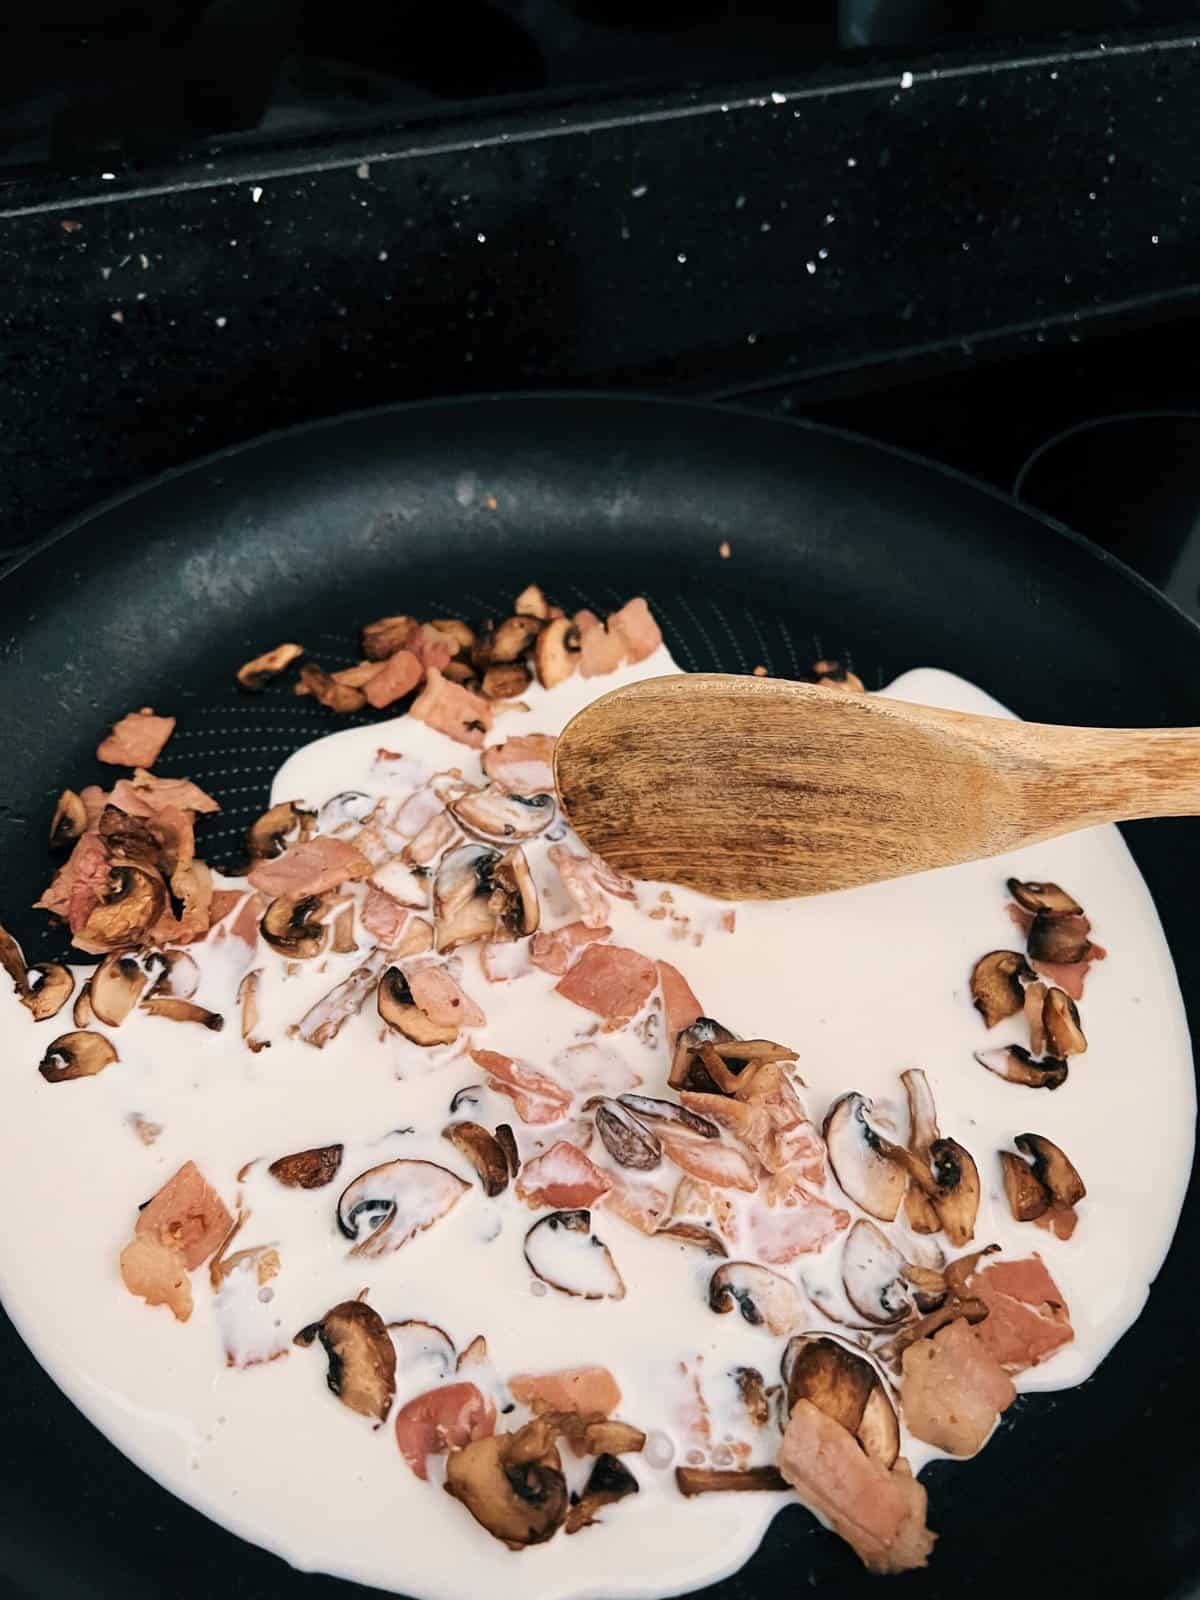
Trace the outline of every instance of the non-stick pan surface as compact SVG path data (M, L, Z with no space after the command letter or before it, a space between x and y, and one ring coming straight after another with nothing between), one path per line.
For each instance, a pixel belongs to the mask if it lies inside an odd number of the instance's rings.
M237 663L286 637L300 640L329 667L355 659L355 626L386 611L452 615L496 610L533 579L564 604L604 610L635 591L648 594L675 657L687 668L799 675L818 654L849 655L870 687L915 664L961 672L1029 718L1104 724L1200 724L1200 632L1144 584L1094 548L957 477L839 434L720 410L607 397L533 397L398 408L286 433L199 464L104 509L38 551L0 585L0 908L36 960L61 948L29 907L52 865L41 842L56 792L101 776L92 752L112 718L143 703L178 715L180 728L155 770L195 778L224 804L204 853L217 864L237 859L240 831L264 806L271 774L291 749L344 723L281 687L251 699L231 686ZM899 1593L959 1600L965 1594L1161 1596L1190 1592L1200 1573L1200 1453L1195 1450L1200 1217L1194 1181L1175 1246L1141 1320L1084 1388L1019 1401L979 1461L930 1469L931 1521L941 1535L930 1570L895 1581ZM6 1322L0 1330L0 1595L141 1600L350 1596L351 1587L294 1572L177 1502L121 1456L60 1396ZM724 1599L793 1595L821 1583L848 1597L881 1592L848 1552L799 1509L787 1510L744 1572L709 1592ZM1159 906L1191 1013L1200 1009L1200 948L1195 823L1161 822L1129 828L1127 835ZM1149 1076L1156 1070L1154 1017L1147 1017L1143 1051L1127 1070ZM497 1595L512 1594L518 1581L497 1549ZM0 1083L0 1152L23 1137L4 1117ZM1156 1182L1155 1150L1143 1145L1147 1190Z

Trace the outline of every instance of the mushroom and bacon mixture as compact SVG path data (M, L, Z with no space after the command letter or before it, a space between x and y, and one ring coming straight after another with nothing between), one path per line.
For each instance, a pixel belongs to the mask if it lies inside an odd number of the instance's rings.
M125 1037L169 1060L179 1029L224 1032L213 1048L257 1071L261 1052L299 1044L329 1065L327 1141L303 1149L247 1150L225 1171L184 1162L153 1195L128 1194L128 1240L112 1262L113 1282L182 1323L210 1302L228 1367L245 1371L283 1360L313 1363L312 1400L396 1441L381 1469L420 1480L513 1550L579 1534L654 1480L685 1499L723 1491L792 1492L878 1573L925 1565L935 1538L905 1451L966 1457L980 1450L1015 1397L1014 1380L1074 1338L1067 1306L1038 1250L1039 1232L1065 1242L1086 1212L1086 1187L1067 1150L1027 1126L1087 1048L1079 1006L1090 964L1103 955L1081 905L1059 884L1010 880L1011 916L1025 949L992 949L971 970L968 995L996 1040L976 1057L1011 1102L1011 1149L980 1148L967 1125L944 1126L925 1071L897 1067L893 1095L814 1097L795 1050L689 982L689 952L734 936L734 910L621 878L580 846L556 812L553 741L521 697L652 660L662 641L646 602L635 599L609 617L564 614L531 585L496 623L385 617L363 629L361 664L329 674L291 642L266 651L237 673L247 693L295 671L295 688L336 712L405 707L373 758L371 788L281 799L250 827L238 872L214 874L196 829L219 803L191 782L150 771L175 724L145 708L122 719L99 747L99 760L133 769L112 785L62 793L50 839L67 857L39 902L97 966L30 965L6 933L0 956L21 1001L48 1035L36 1067L48 1086L121 1072ZM668 1415L639 1416L633 1396L648 1392L622 1365L572 1359L526 1371L496 1366L482 1290L476 1327L443 1328L414 1297L418 1254L470 1212L472 1249L528 1281L527 1315L570 1301L577 1329L655 1290L645 1263L673 1259L691 1298L670 1308L681 1350ZM395 1065L397 1123L415 1086L434 1083L440 1114L366 1142L342 1136L337 1108L369 1051ZM289 1272L291 1214L361 1288L331 1293L317 1275L290 1285L290 1303L310 1310L287 1327L276 1313ZM982 1189L1002 1189L1015 1222L1032 1224L1024 1250L1001 1249L977 1227ZM460 757L436 770L405 745L414 722L454 741ZM862 692L859 679L824 660L812 675L835 691ZM718 1370L700 1352L719 1331L745 1354ZM488 1020L534 1018L527 1055ZM637 927L673 941L672 962L637 948ZM164 1128L135 1114L131 1131L151 1148ZM525 725L493 736L501 710ZM322 975L316 1001L291 998ZM456 1256L442 1272L484 1270Z

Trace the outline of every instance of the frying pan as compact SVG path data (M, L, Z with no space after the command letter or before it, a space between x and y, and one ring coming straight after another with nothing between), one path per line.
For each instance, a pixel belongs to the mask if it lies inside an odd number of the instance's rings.
M180 728L155 770L194 778L223 802L203 853L218 866L238 859L241 830L265 806L271 774L291 749L344 723L280 686L252 699L232 686L235 666L281 638L298 638L330 668L354 660L356 626L386 610L435 615L496 613L533 579L564 604L605 610L634 592L648 595L673 654L685 668L800 675L818 654L846 655L871 687L916 664L938 665L968 677L1030 719L1125 724L1200 724L1200 631L1131 572L1078 537L955 475L830 430L697 406L601 396L537 396L400 407L283 433L209 459L109 505L41 546L1 583L0 904L32 959L52 959L62 945L27 908L49 874L41 843L57 791L99 777L93 747L111 719L142 703L177 714ZM1021 1399L978 1461L929 1469L931 1520L941 1535L931 1569L892 1582L922 1600L980 1592L1164 1596L1188 1593L1200 1571L1200 1453L1194 1448L1200 1213L1193 1179L1178 1236L1144 1315L1086 1386ZM210 1523L141 1474L61 1397L7 1323L0 1329L0 1593L19 1597L348 1598L355 1588L291 1569ZM840 1596L879 1596L879 1584L800 1508L787 1509L744 1571L707 1592L716 1600L790 1594L807 1584L835 1583ZM1194 905L1195 824L1156 821L1125 830L1161 913L1192 1017L1200 1005L1200 924ZM1148 1019L1144 1052L1128 1071L1155 1072L1154 1019ZM1155 1150L1144 1148L1146 1188L1155 1182ZM1 1122L0 1150L22 1132Z

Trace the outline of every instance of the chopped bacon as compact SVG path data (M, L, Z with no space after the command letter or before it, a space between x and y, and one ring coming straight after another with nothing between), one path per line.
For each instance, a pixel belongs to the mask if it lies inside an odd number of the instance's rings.
M591 927L581 921L575 921L551 932L539 932L532 937L529 955L533 965L548 973L558 976L565 975L582 949L589 944L605 940L611 935L611 928L606 926L598 928Z
M580 655L579 670L584 678L606 674L619 668L626 658L627 648L624 634L618 631L610 632L592 611L584 609L575 614L574 620L580 639Z
M968 1292L987 1303L989 1314L974 1330L976 1339L1006 1371L1016 1373L1038 1364L1074 1338L1066 1302L1039 1256L997 1263L974 1272L968 1283Z
M207 934L211 924L211 908L213 893L211 869L202 861L193 861L186 866L177 868L170 876L172 896L183 904L180 916L167 908L149 931L152 944L189 943Z
M443 1026L479 1027L486 1023L485 1015L475 1002L467 995L444 967L431 963L411 966L404 972L416 1005L433 1023Z
M488 983L506 983L527 975L531 970L529 940L507 941L486 941L479 946L480 965Z
M399 1449L413 1472L423 1480L427 1479L427 1457L431 1454L442 1454L491 1435L495 1427L495 1405L471 1382L458 1382L419 1395L398 1409L395 1420L395 1433Z
M565 844L554 844L548 851L549 858L556 868L567 892L577 909L584 924L591 927L601 927L606 924L609 911L608 902L599 884L593 858L575 856Z
M85 832L95 832L105 808L110 802L111 796L97 785L86 785L80 792L80 797L85 809ZM128 811L128 807L121 808Z
M167 1304L178 1320L187 1321L192 1309L192 1293L186 1274L203 1263L215 1251L232 1227L233 1219L215 1190L208 1184L193 1162L186 1162L140 1212L133 1238L121 1253L120 1268L126 1288L152 1305Z
M553 1066L575 1093L597 1092L614 1097L641 1084L642 1078L613 1046L584 1041L567 1047L554 1056Z
M409 913L388 894L368 883L360 914L362 925L382 947L387 948L393 945L399 937Z
M618 611L609 615L607 620L610 634L616 633L623 643L626 659L633 664L652 656L662 643L662 634L650 611L645 599L639 596L632 599Z
M781 1204L756 1206L750 1216L752 1251L756 1258L771 1264L785 1264L804 1254L819 1252L840 1232L848 1228L851 1220L849 1212L831 1205L797 1184L789 1189Z
M281 895L315 895L337 887L346 881L367 876L371 870L371 862L349 842L326 835L318 836L292 845L282 855L273 859L256 861L247 875L252 886L273 897Z
M194 1306L190 1280L180 1254L152 1238L135 1236L122 1250L119 1263L122 1280L130 1293L145 1300L149 1306L167 1305L177 1320L187 1322Z
M1087 959L1076 963L1056 963L1031 960L1031 964L1038 973L1061 988L1077 1001L1083 998L1085 980L1092 962L1104 959L1108 952L1093 941ZM1005 908L1013 922L1027 937L1033 925L1034 915L1011 901ZM1090 933L1090 923L1086 917L1074 917L1069 920L1085 934Z
M542 1374L518 1374L509 1379L508 1389L518 1403L528 1406L537 1414L548 1411L577 1413L584 1416L608 1417L619 1407L622 1397L620 1388L609 1369L599 1366L583 1366Z
M735 1188L751 1194L758 1190L757 1173L745 1156L733 1146L716 1139L706 1139L676 1127L664 1125L655 1129L668 1158L690 1175L721 1188Z
M510 793L527 796L545 793L553 794L555 789L552 760L556 740L554 736L543 734L512 736L503 743L485 750L482 759L483 770L487 777Z
M404 697L419 684L423 676L422 662L409 649L401 649L386 659L364 684L363 689L368 702L377 709L381 709Z
M667 1218L671 1199L666 1192L649 1183L637 1181L623 1173L609 1172L612 1185L602 1202L606 1209L615 1213L627 1223L644 1234L653 1235Z
M256 894L247 894L243 904L229 925L229 935L242 941L253 950L257 944L259 920L263 909L261 897Z
M475 748L482 748L485 736L491 725L492 707L489 701L444 678L436 667L429 667L426 686L409 709L409 715L457 741Z
M703 1013L703 1008L683 975L670 963L661 960L656 964L662 992L667 1043L672 1046L678 1033L693 1025Z
M598 1168L573 1144L560 1139L541 1155L524 1164L516 1181L516 1192L519 1198L532 1207L549 1207L557 1209L576 1209L590 1206L612 1187L610 1178Z
M405 644L406 650L412 654L424 673L432 669L442 671L448 666L455 653L454 641L444 632L429 624L414 624Z
M173 717L156 716L148 707L128 714L115 723L110 734L101 742L96 751L97 759L106 764L147 768L152 766L173 733L176 723Z
M121 778L115 783L109 801L130 816L149 816L167 809L175 808L196 813L215 813L221 809L219 803L189 779L167 779L154 776L146 770L140 769L135 772L133 779Z
M851 1545L868 1570L882 1575L926 1566L935 1538L926 1526L926 1491L914 1478L902 1457L889 1472L867 1455L850 1432L804 1398L795 1405L782 1442L778 1463L781 1473L820 1520Z
M245 898L246 891L218 889L213 892L211 907L211 921L214 926L231 913Z
M589 945L575 964L556 986L556 992L571 1002L613 1023L621 1024L636 1016L646 1004L657 985L657 973L654 963L633 950L611 945Z
M408 796L396 814L392 825L395 831L406 838L415 838L435 818L444 813L444 802L440 794L430 785L425 785Z
M745 1087L739 1086L733 1097L684 1091L681 1096L684 1105L727 1128L770 1173L789 1173L819 1187L825 1180L825 1144L807 1117L790 1079L780 1063L770 1062L747 1069Z
M572 1095L552 1079L525 1064L490 1050L470 1050L471 1057L488 1075L491 1088L510 1097L521 1120L529 1124L546 1124L562 1120L570 1109Z
M109 851L104 841L97 833L84 833L76 843L71 853L35 906L65 919L74 933L80 931L110 885Z
M930 1338L917 1340L902 1353L901 1402L905 1423L916 1437L957 1457L974 1455L986 1441L1000 1415L1017 1396L1010 1379L964 1319L959 1317Z

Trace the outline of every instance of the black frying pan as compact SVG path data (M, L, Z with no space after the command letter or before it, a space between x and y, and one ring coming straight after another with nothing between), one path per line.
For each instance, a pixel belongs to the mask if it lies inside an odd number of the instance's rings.
M971 678L1027 718L1103 724L1200 724L1200 631L1131 573L1084 542L951 474L833 432L700 407L591 396L484 400L394 409L289 432L211 459L111 505L38 550L0 585L3 691L0 709L0 906L36 960L59 946L28 911L51 866L40 845L57 790L98 777L93 747L112 718L144 702L179 715L179 729L156 771L194 777L225 804L204 853L217 864L237 859L240 830L264 807L271 774L290 749L342 723L281 687L252 700L231 687L234 667L278 639L299 638L330 667L354 660L356 625L387 610L450 615L499 609L531 579L567 605L604 610L635 591L648 594L675 657L688 668L798 675L819 654L849 655L870 687L915 664L939 665ZM930 1469L931 1522L942 1534L929 1572L891 1581L900 1592L958 1600L966 1593L1171 1596L1200 1576L1200 1456L1195 1447L1199 1213L1193 1180L1178 1240L1143 1318L1083 1389L1021 1399L979 1461ZM0 1593L9 1596L128 1596L129 1600L351 1595L328 1578L301 1575L201 1518L132 1467L58 1394L6 1323L0 1333ZM744 1572L709 1592L725 1600L802 1592L808 1582L836 1584L839 1596L880 1595L851 1555L800 1509L786 1511ZM1195 905L1196 824L1156 821L1126 831L1161 912L1192 1014L1200 1005L1200 920ZM1153 1021L1131 1073L1155 1072ZM496 1552L497 1596L517 1584ZM1147 1187L1155 1180L1155 1151L1145 1149Z

